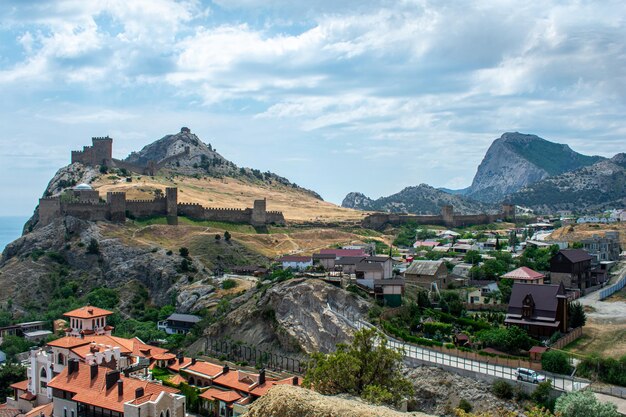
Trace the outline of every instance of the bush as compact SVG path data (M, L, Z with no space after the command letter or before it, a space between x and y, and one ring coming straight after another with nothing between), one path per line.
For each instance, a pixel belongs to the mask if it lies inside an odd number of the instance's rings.
M429 322L423 324L423 329L425 334L433 335L438 332L446 335L451 333L453 326L450 324L438 322Z
M96 255L100 253L99 245L98 241L94 238L91 238L91 239L87 247L86 252L88 254L96 254Z
M501 399L511 399L514 393L512 385L504 380L500 379L493 382L491 389L492 393L496 396Z
M574 302L569 305L570 324L572 328L583 327L586 323L586 314L582 305L580 302Z
M225 290L231 289L236 287L238 285L236 281L231 279L227 279L222 282L222 288Z
M569 358L567 354L561 351L551 350L543 353L541 361L542 367L545 371L560 374L570 374L571 368Z
M618 359L610 358L605 358L597 356L591 356L583 359L577 366L577 374L582 377L589 378L595 378L606 383L622 386L626 386L626 372L623 371L626 369L626 354Z
M556 401L555 406L555 412L564 417L580 417L584 416L605 417L617 417L620 415L617 411L616 405L609 403L601 403L594 395L591 391L577 391L560 396Z
M179 250L179 252L180 256L185 258L189 256L189 252L188 248L184 247L181 247Z
M473 408L470 402L463 398L459 401L459 403L458 408L462 410L467 413L471 412L472 408Z
M546 381L539 383L531 395L531 399L539 405L553 410L554 402L551 398L552 384L551 380L546 380Z

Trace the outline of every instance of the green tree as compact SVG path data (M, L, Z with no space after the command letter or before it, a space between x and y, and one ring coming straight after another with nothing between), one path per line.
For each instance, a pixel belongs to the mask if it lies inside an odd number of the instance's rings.
M6 401L7 396L12 395L13 389L9 388L11 384L25 380L27 377L27 372L26 368L19 364L12 363L8 363L0 367L0 405Z
M569 305L570 326L573 328L581 327L586 324L586 314L584 308L580 302L574 302Z
M564 352L556 350L550 350L542 354L542 359L541 357L542 368L546 371L561 374L570 374L571 368L568 355Z
M14 360L16 356L20 353L26 352L32 347L36 345L21 337L15 336L7 336L3 338L3 341L0 346L0 350L6 353L8 361Z
M96 254L96 255L100 253L99 245L98 241L94 238L91 238L91 239L87 247L86 253L89 254Z
M387 346L387 340L374 329L363 329L355 333L354 339L351 345L338 344L336 352L330 354L316 353L312 354L304 381L305 387L312 387L321 394L332 395L343 393L359 396L373 403L397 404L403 399L413 394L413 387L410 381L403 376L401 371L402 357L401 353Z
M113 289L101 287L102 288L97 288L88 293L86 297L88 304L94 306L106 309L112 309L118 306L119 298L117 291Z
M594 396L593 392L585 390L586 391L577 391L560 396L556 401L555 408L555 413L559 413L563 417L617 417L620 415L617 411L616 405L609 403L602 403Z
M499 279L501 280L497 283L499 291L501 295L501 298L502 302L508 303L510 299L512 290L512 287L514 282L513 280L508 278L503 278L505 279Z
M572 247L574 249L581 249L583 248L583 244L580 242L573 242Z
M230 241L232 236L231 235L228 231L225 231L224 234L224 239L227 243L228 242Z
M464 257L464 262L469 263L473 265L477 265L482 261L482 257L479 251L474 250L470 250L468 251L467 251Z
M189 255L189 249L185 247L181 247L179 250L179 253L181 257L187 258Z
M551 409L553 409L553 401L551 398L552 384L551 380L546 380L546 381L539 383L531 395L531 399L541 406Z
M216 234L214 238L215 238L215 242L217 243L221 240L221 236L220 234Z
M236 281L231 279L227 279L222 282L222 288L225 290L231 289L236 287L238 285Z

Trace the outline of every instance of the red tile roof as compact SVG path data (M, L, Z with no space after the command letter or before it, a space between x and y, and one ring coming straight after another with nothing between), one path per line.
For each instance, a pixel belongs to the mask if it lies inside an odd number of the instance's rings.
M209 400L217 399L227 403L231 403L237 401L243 397L236 392L231 390L226 391L215 388L210 388L199 396Z
M175 372L178 372L183 368L191 364L192 359L184 356L182 364L181 362L180 364L177 357L176 361L172 364L167 366L167 368Z
M38 417L42 415L45 417L49 417L52 416L53 412L53 404L52 402L47 404L36 407L29 411L23 416L26 417Z
M17 389L23 391L27 391L28 389L28 378L27 380L21 381L10 385L11 388Z
M92 306L86 306L64 313L64 316L85 319L100 317L111 315L114 313L107 310Z
M92 380L90 376L90 365L78 362L78 371L68 375L69 366L65 368L62 372L48 383L48 387L70 392L75 393L73 400L77 402L83 403L119 412L124 412L124 403L131 401L135 399L135 393L137 388L143 388L146 396L150 396L153 400L164 391L170 393L179 393L180 391L170 387L132 378L127 378L122 375L118 378L123 381L123 395L119 397L118 392L117 383L108 389L106 387L106 374L111 370L104 367L99 367L97 376Z
M303 256L287 255L277 259L277 262L293 262L302 263L311 262L312 258L309 256Z
M536 280L541 279L545 277L545 275L531 269L527 267L523 266L507 273L501 276L503 278L507 278L515 280Z
M130 354L140 357L151 358L155 355L165 355L169 350L145 344L138 338L127 339L119 337L103 335L90 335L82 338L67 336L48 343L48 346L63 348L69 349L81 358L85 358L88 354L93 353L93 349L101 350L106 348L106 346L119 347L121 354L126 355ZM103 347L98 345L105 345Z
M184 371L191 371L200 374L204 375L208 378L212 379L213 378L222 372L223 368L222 366L217 365L207 362L197 361L196 363L185 368Z

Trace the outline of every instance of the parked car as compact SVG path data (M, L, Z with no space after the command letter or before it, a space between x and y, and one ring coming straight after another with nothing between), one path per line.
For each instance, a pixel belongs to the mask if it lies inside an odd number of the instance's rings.
M524 368L516 368L515 375L517 376L517 380L519 380L534 383L538 383L546 381L546 377L537 373L536 371L530 369Z

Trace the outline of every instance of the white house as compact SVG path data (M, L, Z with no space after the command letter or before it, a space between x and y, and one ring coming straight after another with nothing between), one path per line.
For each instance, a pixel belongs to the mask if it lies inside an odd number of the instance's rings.
M287 255L278 259L277 262L281 263L283 269L289 268L293 270L297 270L300 271L312 266L312 258L309 256L303 256Z

